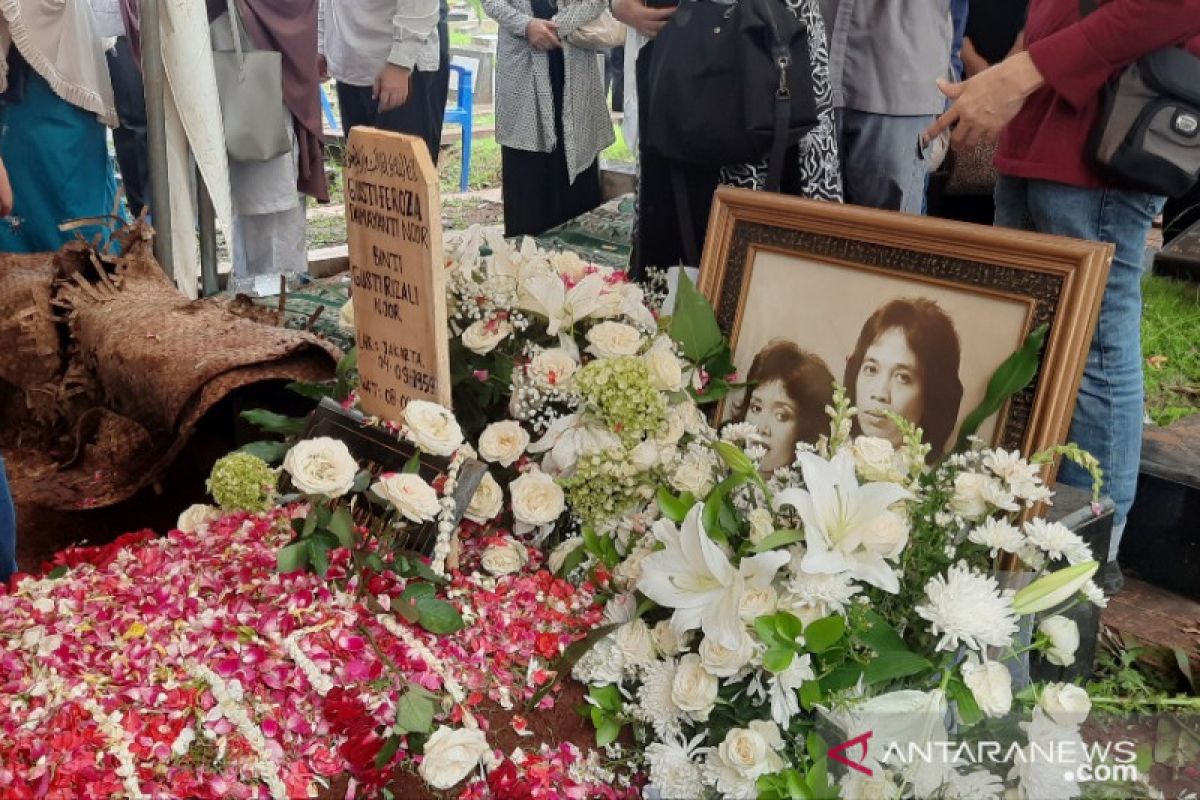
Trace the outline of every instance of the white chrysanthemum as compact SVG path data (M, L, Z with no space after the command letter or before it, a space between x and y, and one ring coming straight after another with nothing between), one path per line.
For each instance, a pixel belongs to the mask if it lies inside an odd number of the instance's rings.
M926 602L915 609L920 616L930 622L933 633L941 636L936 649L951 651L962 645L973 650L981 650L986 647L1006 647L1010 645L1017 626L1011 600L1012 591L1002 591L994 578L971 570L963 561L949 568L945 576L933 576L925 586Z
M1000 551L1015 553L1019 552L1024 541L1020 530L1006 521L989 518L969 533L968 539L972 542L988 548L992 557L996 557Z
M642 688L638 696L638 703L633 709L636 716L651 725L659 739L664 740L681 735L681 721L684 713L675 703L673 697L673 688L678 662L676 658L653 662L645 667Z
M798 601L811 604L821 603L833 613L843 613L855 595L861 591L861 587L855 584L852 577L848 573L834 574L819 574L803 571L802 564L805 553L803 546L797 545L790 549L791 557L788 568L791 578L784 587Z
M1044 519L1034 519L1024 525L1025 534L1030 542L1053 560L1064 558L1072 565L1094 560L1090 547L1079 536L1059 522L1049 522Z
M943 791L943 797L947 800L994 800L1004 796L1004 784L1002 778L983 769L979 769L964 774L953 771L947 773L948 779Z
M649 777L651 785L663 800L688 800L702 796L706 788L702 764L693 759L706 734L702 733L688 742L681 736L667 737L667 741L651 743L645 750L646 759L649 765Z
M1100 608L1106 608L1108 604L1108 600L1103 591L1093 580L1089 580L1085 585L1081 591L1085 598L1091 603Z
M752 423L740 422L742 423L730 423L723 427L721 431L721 439L724 441L737 444L745 442L759 442L762 438L756 426Z
M577 661L572 670L572 676L581 683L590 684L609 684L618 683L622 678L624 666L623 656L612 635L609 635L600 640Z
M983 465L999 478L1003 479L1017 496L1027 499L1030 494L1041 494L1041 466L1033 464L1024 459L1017 450L1009 451L998 449L985 452L982 461Z

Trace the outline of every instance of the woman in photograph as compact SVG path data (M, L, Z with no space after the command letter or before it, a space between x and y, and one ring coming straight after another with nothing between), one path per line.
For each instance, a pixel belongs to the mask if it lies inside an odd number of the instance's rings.
M770 342L757 353L753 360L746 378L749 385L741 401L735 407L734 421L750 423L756 427L761 437L761 443L767 450L759 465L762 473L769 473L794 462L796 444L800 442L815 443L818 437L829 429L825 408L832 402L834 377L823 360L803 350L791 341L777 339Z
M963 391L960 376L961 346L952 320L936 302L922 298L892 300L875 311L862 327L854 352L847 362L844 380L852 402L860 410L852 433L887 439L899 447L902 438L898 428L883 412L895 412L922 429L925 443L932 448L927 460L932 463L942 456L957 422Z

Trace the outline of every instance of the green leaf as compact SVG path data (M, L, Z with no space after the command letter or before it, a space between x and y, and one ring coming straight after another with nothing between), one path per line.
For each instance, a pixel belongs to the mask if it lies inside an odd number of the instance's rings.
M796 639L804 632L804 626L803 621L789 612L783 611L778 611L773 617L775 628L783 642L790 645L795 643Z
M344 354L343 358L337 363L335 374L338 380L341 381L348 379L358 368L358 360L359 352L356 346Z
M591 686L589 689L589 695L596 703L601 708L607 711L615 713L619 712L623 706L623 700L618 686L614 684L607 684L602 686Z
M693 503L687 503L683 497L677 497L664 487L660 486L657 491L657 499L659 507L665 517L676 524L681 523L685 518ZM685 494L689 499L691 494Z
M798 530L788 529L780 529L766 537L751 549L755 553L760 553L786 546L801 540L805 537L802 532Z
M281 462L289 449L288 443L277 441L263 440L243 445L238 451L255 456L272 465Z
M308 555L309 561L315 573L322 578L327 574L329 566L328 551L330 548L328 542L316 536L306 540L308 548Z
M386 566L381 557L378 554L372 553L367 555L365 562L366 567L377 573L383 573L386 568Z
M806 710L810 710L818 704L823 698L822 688L820 682L815 680L804 681L799 691L801 706Z
M712 378L719 379L725 378L735 371L732 350L727 341L724 341L720 347L703 358L702 365Z
M406 732L414 732L425 733L431 731L435 709L434 703L428 694L415 692L410 690L401 697L397 705L396 724Z
M449 579L434 572L424 560L420 553L410 550L397 551L396 560L402 562L403 569L398 569L398 574L409 576L415 576L436 585L442 585L448 583Z
M558 577L565 577L570 574L582 564L587 555L585 547L581 546L577 546L568 553L556 575Z
M402 470L402 473L407 474L418 474L421 466L421 457L422 453L418 450L405 464Z
M854 686L862 675L862 667L855 663L841 665L821 680L821 690L827 695L847 689Z
M410 583L405 588L401 596L402 602L407 602L416 603L424 597L436 597L436 589L432 584L426 583Z
M620 735L622 727L621 723L611 717L606 716L602 719L600 724L596 726L596 741L598 747L604 747L615 742Z
M1030 333L1021 347L1006 359L993 374L988 383L984 399L963 421L954 450L958 453L970 448L969 437L973 436L985 420L997 413L1009 397L1024 389L1035 378L1040 362L1040 354L1049 329L1048 324L1043 324Z
M307 421L303 418L295 418L282 415L263 409L254 409L241 412L240 416L248 422L268 432L288 436L300 436L304 431Z
M367 489L371 482L372 476L370 472L366 470L362 470L357 474L354 482L351 488L351 493L361 493Z
M69 571L69 567L66 565L60 565L49 572L47 577L53 580L64 577Z
M892 652L883 657L876 658L869 663L864 670L864 679L867 684L871 685L917 674L928 670L933 667L932 663L920 656L910 652Z
M301 382L292 382L287 384L285 388L294 393L304 397L318 402L326 397L333 397L335 394L335 387L327 383Z
M952 679L947 688L948 696L955 704L958 716L964 726L969 727L977 723L983 718L983 714L971 690L960 679Z
M768 647L763 656L763 666L769 671L775 674L782 673L790 667L796 655L795 650L791 647L787 647L780 645L775 645Z
M713 446L720 457L733 473L749 476L756 474L757 470L750 458L739 448L731 443L724 441L717 441Z
M393 735L388 738L377 754L375 760L375 764L376 768L382 768L390 762L398 750L401 742L401 735Z
M349 549L353 548L355 539L353 519L348 509L341 507L332 514L327 528L337 539L340 546Z
M844 635L846 631L846 625L842 617L836 615L816 620L804 628L805 648L814 653L820 653L828 649L838 642Z
M277 571L281 573L291 573L305 568L309 561L307 541L297 541L282 548L277 555Z
M417 600L418 620L419 624L429 632L437 634L452 634L462 629L464 623L458 610L448 602L431 597L423 597Z
M679 281L676 298L676 304L668 332L672 339L679 344L685 357L694 362L698 363L706 356L716 351L725 341L712 308L708 301L698 290L687 275L681 270L679 274Z
M880 655L893 652L907 652L909 649L896 631L884 618L874 611L868 610L864 617L870 627L856 632L856 638Z
M804 800L812 795L802 779L798 771L794 769L788 769L783 772L783 776L788 795L791 800Z

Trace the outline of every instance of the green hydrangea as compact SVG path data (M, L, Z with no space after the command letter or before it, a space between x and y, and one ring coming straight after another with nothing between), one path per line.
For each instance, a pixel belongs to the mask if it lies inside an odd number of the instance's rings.
M227 512L243 511L256 512L264 511L272 504L277 478L275 471L259 457L244 452L235 452L222 457L214 465L207 483L208 490L220 507Z
M657 430L664 424L667 410L667 396L652 386L648 368L641 359L631 356L595 360L584 366L575 376L575 387L578 393L595 409L611 430L621 436L627 444L636 444L649 433Z
M636 505L648 499L653 492L648 473L639 469L633 462L630 452L616 448L605 452L586 455L580 459L572 476L560 481L572 510L586 526L599 527L619 518Z

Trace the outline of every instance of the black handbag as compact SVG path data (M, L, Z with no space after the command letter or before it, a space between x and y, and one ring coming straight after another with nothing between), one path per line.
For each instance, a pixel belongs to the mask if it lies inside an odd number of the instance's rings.
M1090 139L1089 150L1100 170L1122 187L1172 197L1184 195L1200 178L1200 60L1182 48L1164 48L1146 55L1114 77L1105 87L1101 113ZM1079 0L1081 16L1085 16L1096 8L1095 0Z
M806 27L778 0L740 0L732 5L705 0L682 0L675 15L656 37L648 78L647 145L669 160L711 167L759 161L769 155L767 190L778 190L784 153L818 123Z

